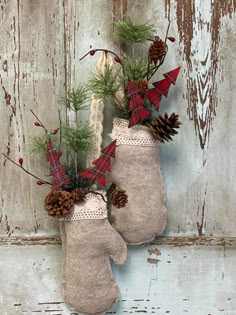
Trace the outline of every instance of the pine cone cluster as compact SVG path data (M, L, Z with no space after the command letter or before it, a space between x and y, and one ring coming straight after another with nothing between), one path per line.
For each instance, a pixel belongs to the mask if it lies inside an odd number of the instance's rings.
M148 88L148 81L146 80L138 80L137 83L137 85L140 90L140 94L142 97L145 93L145 92Z
M128 201L128 197L124 190L115 189L112 193L111 197L112 205L117 208L120 208L125 207L125 206Z
M157 64L158 63L160 63L166 54L167 52L167 46L165 42L161 40L158 36L155 36L155 38L151 45L149 49L149 64L154 63L155 67Z
M61 217L67 214L71 209L74 203L72 196L73 195L69 192L60 190L55 190L57 191L51 191L46 197L44 203L44 207L50 216L59 217Z
M164 116L160 115L156 118L153 119L148 126L150 131L154 137L156 139L163 143L166 141L173 141L172 136L173 136L179 133L174 129L180 128L181 123L178 118L180 116L174 113L172 113L169 118L167 113L165 113Z
M86 194L84 190L80 188L77 188L75 189L71 192L74 203L75 202L80 203L78 202L83 202L85 200Z

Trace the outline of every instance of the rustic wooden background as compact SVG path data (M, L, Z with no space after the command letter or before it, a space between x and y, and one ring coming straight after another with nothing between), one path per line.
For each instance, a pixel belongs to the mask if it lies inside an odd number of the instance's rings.
M236 276L233 272L236 260L235 248L236 196L236 112L235 108L236 90L234 86L236 69L235 64L236 42L235 38L236 0L79 0L0 0L0 121L1 125L0 142L0 151L17 161L20 156L24 158L24 166L40 176L48 171L41 160L30 153L30 144L32 137L41 133L40 128L35 128L31 108L52 130L57 124L58 100L67 88L89 79L97 60L97 55L79 62L79 58L91 48L121 49L113 36L112 21L128 16L142 22L149 20L156 25L158 36L164 37L170 19L171 23L169 35L176 37L176 42L169 45L169 51L165 63L156 78L161 78L162 74L180 65L181 71L176 86L171 88L168 100L162 103L162 110L179 112L183 124L179 134L172 143L161 145L162 169L166 188L168 215L168 224L163 241L149 246L148 250L162 249L162 265L156 252L147 258L147 247L131 249L127 266L121 272L115 270L121 289L123 302L111 314L133 313L138 312L163 314L170 313L180 315L187 311L191 314L236 314L235 291ZM49 314L71 314L61 301L57 303L56 299L62 300L60 290L60 247L58 243L58 223L44 213L42 203L48 188L37 186L34 180L1 156L0 161L0 188L1 192L0 225L1 259L0 282L3 286L0 298L0 314L32 314L37 311ZM176 295L168 291L167 281L174 282L177 287ZM189 273L184 276L182 262L184 255L188 261L186 267ZM160 305L154 307L153 301L160 298ZM203 285L207 282L209 286L210 294ZM175 261L172 271L169 267L171 261ZM229 246L230 256L224 253ZM129 266L133 271L133 275L129 275ZM167 307L163 302L171 300ZM137 283L144 288L137 289Z

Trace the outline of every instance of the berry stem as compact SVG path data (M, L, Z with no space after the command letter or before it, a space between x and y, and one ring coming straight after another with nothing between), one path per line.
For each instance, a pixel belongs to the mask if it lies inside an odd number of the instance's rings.
M170 19L168 25L165 39L165 43L166 43L169 31L171 21L170 23Z
M89 55L91 51L95 52L100 51L104 51L105 53L109 53L114 55L115 56L119 58L120 62L119 62L121 65L123 73L124 78L125 77L125 73L124 66L120 58L116 53L112 51L107 49L103 49L99 48L100 49L93 49L89 51L83 56L79 59L80 61L84 59L87 55Z
M42 122L41 122L37 116L33 111L34 110L30 109L31 112L40 124L42 126L46 133L48 133L47 129L45 127Z
M25 172L30 175L36 179L41 181L46 184L51 185L52 185L51 183L41 179L35 175L30 172L22 166L21 166L6 155L7 154L2 153L3 156L9 160L14 164L20 168Z

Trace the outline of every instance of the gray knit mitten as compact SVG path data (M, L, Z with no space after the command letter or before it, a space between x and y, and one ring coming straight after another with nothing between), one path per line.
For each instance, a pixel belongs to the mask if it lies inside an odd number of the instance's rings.
M112 163L112 169L111 173L112 179L117 188L124 190L128 197L128 202L124 208L117 208L112 205L111 214L112 226L117 230L128 244L136 245L152 241L158 235L163 232L166 224L166 218L165 195L163 181L160 167L159 142L154 139L146 127L140 125L136 125L128 129L128 121L121 119L114 119L114 123L113 130L111 135L112 139L117 139L116 144L116 156Z
M70 305L72 310L89 315L97 315L102 314L108 310L116 303L119 298L119 289L113 278L110 263L110 257L117 265L122 265L126 261L127 253L127 248L125 243L121 237L112 227L107 219L107 213L106 206L101 196L90 193L86 197L85 201L75 205L73 211L65 218L61 222L61 231L63 255L63 293L65 301Z

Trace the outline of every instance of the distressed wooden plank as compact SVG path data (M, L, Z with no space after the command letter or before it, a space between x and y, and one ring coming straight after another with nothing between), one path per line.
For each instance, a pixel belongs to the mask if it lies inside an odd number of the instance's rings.
M160 236L150 243L150 245L164 245L173 247L192 246L215 246L232 247L236 246L236 237L207 237L203 236L193 237L182 237L184 236L172 237ZM56 245L61 244L61 239L59 235L55 235L53 236L23 236L13 237L15 236L7 237L0 237L0 246L16 246L39 245Z
M168 220L166 235L198 235L235 236L234 224L236 217L234 209L236 202L235 184L236 166L234 156L236 152L236 137L234 131L236 117L234 104L235 92L232 84L235 78L235 64L234 57L236 48L234 39L235 9L235 1L226 2L222 0L216 2L163 0L164 1L130 1L126 0L112 1L71 1L31 1L22 1L1 1L0 15L1 31L0 36L1 42L6 44L0 46L0 99L1 103L0 112L2 131L0 137L0 149L16 159L21 155L25 160L25 165L32 170L37 169L39 174L43 174L47 166L37 158L29 159L29 144L31 136L40 134L41 130L34 128L29 109L33 108L49 127L57 124L55 106L58 96L63 95L64 89L75 85L81 81L87 81L97 61L96 56L79 62L79 57L91 48L99 47L116 48L117 43L112 36L113 30L110 22L124 16L131 16L139 22L149 20L157 25L157 33L164 38L169 19L171 21L170 35L176 37L176 44L169 44L169 52L165 63L158 73L156 79L162 78L162 73L182 64L182 71L175 88L171 88L168 99L163 101L162 110L179 112L183 123L179 136L172 143L161 145L162 167L167 194ZM45 234L55 235L58 231L58 224L52 219L46 217L42 208L42 202L47 188L38 188L33 180L2 158L0 164L1 187L0 228L0 235ZM109 108L105 123L105 135L111 128ZM81 120L86 121L87 113L81 116Z
M0 20L1 32L0 37L1 41L0 56L0 95L1 105L0 109L1 131L0 151L5 153L13 159L17 161L21 155L24 159L24 166L40 177L40 174L44 179L48 172L46 164L43 160L31 155L30 143L33 136L38 136L43 134L42 128L35 128L34 123L35 119L30 112L32 108L50 130L58 125L56 105L59 97L63 95L64 75L64 59L62 58L64 45L63 30L63 14L61 1L49 1L43 0L39 2L35 1L1 1L1 11ZM1 156L0 183L1 196L0 219L0 234L12 235L34 233L57 232L57 223L45 215L42 205L45 194L48 189L36 185L36 180L31 178Z
M235 66L234 55L236 50L235 41L231 41L235 33L235 1L207 1L179 1L165 0L165 15L171 22L170 35L176 37L176 44L168 45L170 49L162 72L178 65L182 66L181 74L175 86L170 92L162 110L175 111L179 113L183 124L179 134L172 143L161 145L161 162L167 195L168 219L168 225L165 234L170 235L176 234L187 235L219 235L235 236L234 224L236 217L235 211L236 197L235 177L236 173L235 150L236 137L233 131L235 123L235 111L234 100L236 95L234 89L230 89L231 81L235 75ZM157 12L152 18L158 20L160 13ZM153 1L153 9L157 2ZM231 47L229 52L227 47Z
M167 245L155 245L150 246L130 247L127 263L121 268L113 267L114 274L120 287L121 295L120 301L114 309L106 314L157 314L161 315L172 314L192 314L197 315L210 314L219 315L224 314L235 315L236 284L235 279L236 247L210 246L212 247L198 246L171 247ZM1 247L0 275L1 289L0 309L2 315L25 314L34 314L67 315L76 314L68 309L63 300L61 290L61 247L57 245L47 246ZM8 282L5 275L8 275Z

